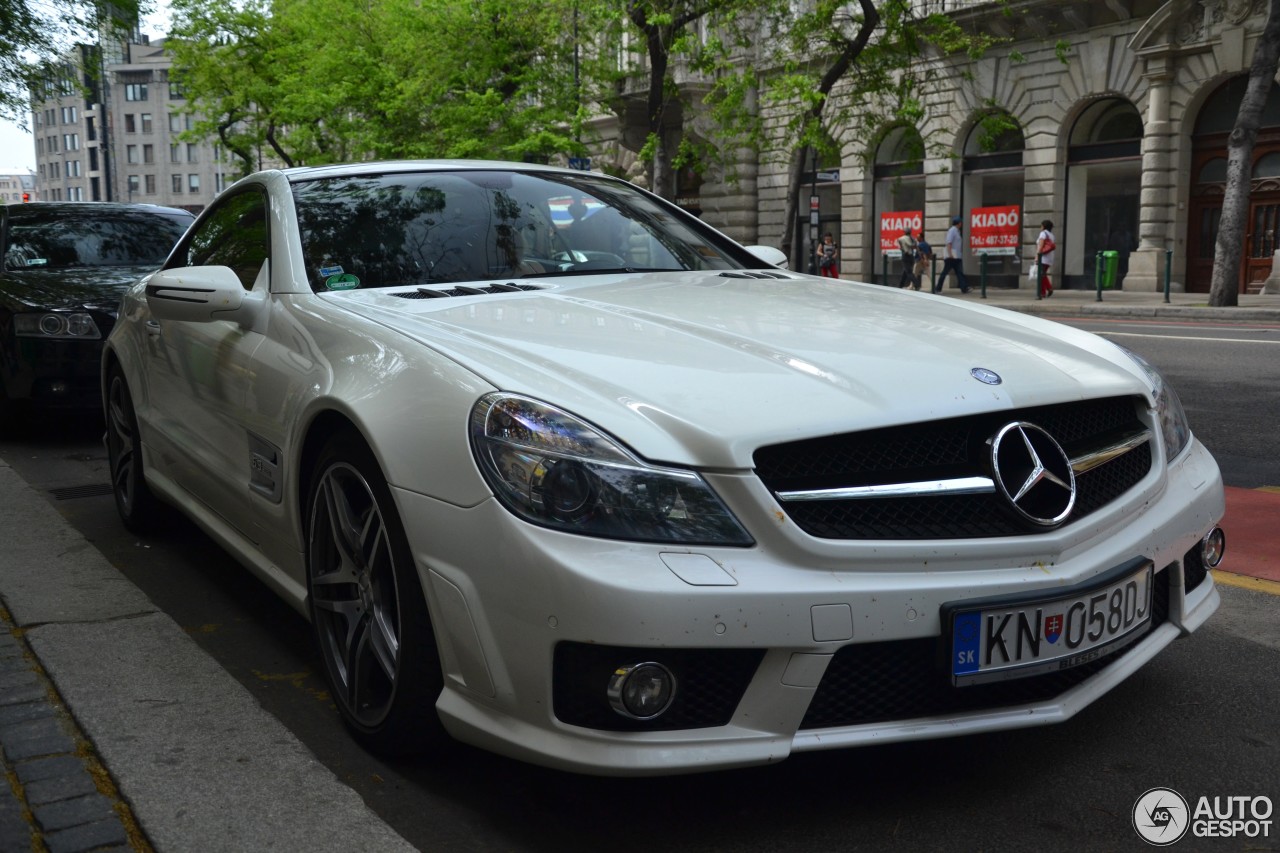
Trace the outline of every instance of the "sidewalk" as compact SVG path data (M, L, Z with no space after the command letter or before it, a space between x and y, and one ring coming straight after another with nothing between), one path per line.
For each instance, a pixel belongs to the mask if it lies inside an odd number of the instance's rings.
M45 500L0 459L0 655L0 847L0 853L46 849L54 853L97 850L234 851L265 849L331 851L412 849L169 618L129 582ZM1205 294L1172 294L1168 305L1161 293L1105 291L1101 303L1092 291L1059 291L1050 299L1036 301L1033 290L975 290L965 296L950 287L944 297L1052 316L1154 317L1176 322L1280 323L1280 295L1241 296L1239 308L1208 308Z
M976 274L968 276L972 289L966 296L953 286L954 279L950 277L943 295L1022 312L1047 316L1156 318L1197 322L1280 322L1280 294L1261 294L1239 295L1237 307L1209 307L1207 293L1170 293L1168 304L1162 291L1103 290L1099 302L1097 290L1072 290L1056 289L1051 297L1037 300L1034 287L1022 287L1015 289L987 288L985 300Z

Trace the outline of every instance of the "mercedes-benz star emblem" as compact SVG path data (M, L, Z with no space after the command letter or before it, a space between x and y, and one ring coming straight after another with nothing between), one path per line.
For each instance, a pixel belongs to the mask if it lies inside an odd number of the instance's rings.
M994 480L1000 493L1021 517L1038 526L1053 527L1062 523L1072 511L1076 497L1076 483L1070 459L1060 445L1042 428L1030 423L1021 421L1005 424L990 441L990 460Z
M981 367L975 367L970 370L971 376L981 382L992 386L1001 384L1002 380L999 374L989 369Z

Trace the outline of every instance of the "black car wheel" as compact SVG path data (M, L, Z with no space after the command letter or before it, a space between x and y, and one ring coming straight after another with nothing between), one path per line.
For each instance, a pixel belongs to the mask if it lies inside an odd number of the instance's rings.
M416 754L440 744L445 733L433 708L444 685L426 603L403 528L385 480L371 452L359 438L349 433L332 437L319 456L310 482L307 524L307 577L311 620L329 685L345 722L368 749L381 753Z
M106 440L113 493L118 512L126 527L136 533L147 533L156 527L160 509L158 502L146 484L143 471L142 450L136 418L129 389L122 372L118 366L109 371L106 407Z

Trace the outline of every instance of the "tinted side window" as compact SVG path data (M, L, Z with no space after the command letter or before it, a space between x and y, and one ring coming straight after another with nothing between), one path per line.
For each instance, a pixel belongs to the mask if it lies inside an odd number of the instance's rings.
M248 191L226 198L195 229L187 242L183 263L188 266L219 265L230 267L236 273L246 290L251 289L264 262L269 256L266 197L257 191Z

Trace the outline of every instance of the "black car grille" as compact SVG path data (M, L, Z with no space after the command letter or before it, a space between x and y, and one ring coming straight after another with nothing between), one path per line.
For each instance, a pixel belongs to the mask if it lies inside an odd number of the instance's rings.
M713 649L629 648L566 642L556 645L553 668L553 707L556 718L567 724L608 731L646 731L700 728L727 725L763 657L764 651L749 649ZM641 721L623 717L611 708L606 693L611 677L618 666L650 661L661 663L669 669L676 679L677 689L671 708L653 720Z
M931 638L843 646L834 656L823 677L800 728L813 729L925 718L1018 705L1055 698L1111 665L1137 646L1136 642L1120 652L1072 669L1001 682L954 687L943 664L947 657L944 638ZM1169 619L1169 570L1157 572L1152 593L1152 618L1148 633Z
M1009 411L832 436L759 448L754 457L756 474L773 493L990 476L986 442L1007 422L1030 421L1050 433L1070 456L1146 428L1137 415L1142 402L1129 396ZM1039 531L1021 520L996 493L960 495L929 495L851 500L818 500L781 502L786 513L805 533L825 539L928 539L1020 536ZM1077 521L1114 500L1145 477L1153 464L1149 440L1097 467L1077 475L1077 502L1066 523Z

